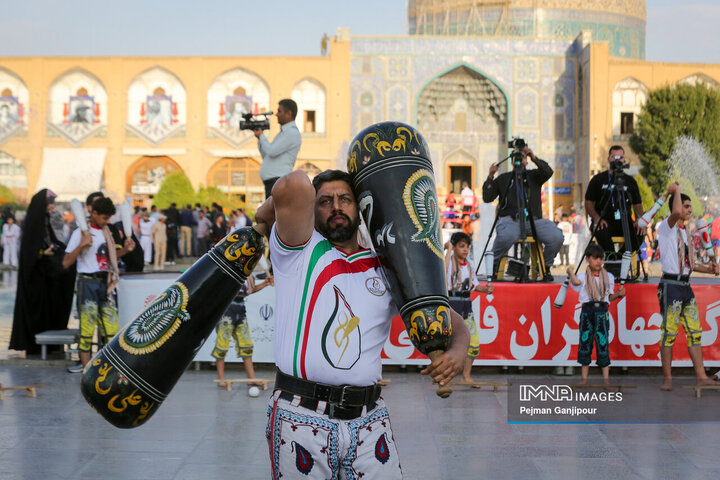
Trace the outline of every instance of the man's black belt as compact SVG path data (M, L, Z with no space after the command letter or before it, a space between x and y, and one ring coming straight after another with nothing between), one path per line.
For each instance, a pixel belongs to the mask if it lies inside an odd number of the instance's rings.
M330 418L346 419L345 420L356 418L362 415L363 407L367 407L367 411L373 409L381 394L381 387L376 384L364 387L345 385L337 386L310 381L288 375L278 370L276 377L275 388L281 391L280 398L291 401L295 395L302 397L299 406L316 411L320 401L328 403L325 412Z
M108 272L95 272L93 273L80 273L79 275L83 277L95 279L101 279L106 280L108 276Z
M454 298L467 299L471 296L471 291L467 290L465 291L452 291L448 292L449 299L450 298Z
M597 301L590 301L588 302L582 304L582 305L584 309L587 304L588 308L596 308L607 307L609 303Z
M690 275L688 274L673 274L663 273L661 279L662 280L668 280L680 282L685 282L685 283L689 282Z

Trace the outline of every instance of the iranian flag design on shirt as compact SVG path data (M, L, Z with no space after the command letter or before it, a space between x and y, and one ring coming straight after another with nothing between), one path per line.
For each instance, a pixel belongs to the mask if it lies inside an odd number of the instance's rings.
M283 242L273 226L270 242L271 258L275 277L276 303L274 350L276 364L284 373L319 382L333 384L369 385L381 379L380 351L388 337L391 319L398 313L382 280L378 260L370 250L362 249L349 255L336 248L315 230L308 241L300 245L289 245Z

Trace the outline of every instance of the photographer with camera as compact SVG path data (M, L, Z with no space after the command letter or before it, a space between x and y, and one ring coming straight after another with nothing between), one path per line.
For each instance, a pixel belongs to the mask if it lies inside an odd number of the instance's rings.
M295 119L298 109L296 102L291 99L283 99L279 102L276 114L277 120L281 127L281 131L271 143L263 133L263 128L254 128L253 132L258 139L258 148L263 159L259 174L265 186L266 198L270 196L275 182L281 177L292 171L301 145L301 135L295 123ZM262 126L269 129L269 121L266 126ZM241 121L241 129L243 128Z
M595 233L595 238L598 244L607 252L615 252L612 236L623 236L622 216L625 215L629 225L635 226L634 232L630 232L631 251L639 249L642 237L644 233L642 228L637 225L637 221L643 214L640 192L636 180L624 173L624 169L629 167L625 160L623 147L616 145L610 148L608 159L608 170L598 173L590 180L585 195L585 208L592 221L593 227L597 226ZM625 205L620 205L618 190L624 190ZM633 209L635 213L635 222L631 223Z
M526 214L531 213L537 237L535 240L543 244L543 252L545 264L545 281L552 281L552 276L549 272L555 258L563 243L563 234L551 220L542 218L541 203L541 189L544 183L552 177L554 171L547 162L536 157L532 150L525 144L524 140L515 138L508 146L514 149L510 157L513 163L513 171L504 173L494 178L500 166L496 164L491 165L488 177L483 185L483 202L489 203L500 196L497 214L496 236L492 249L494 264L493 272L497 272L500 261L513 244L517 242L521 235L520 221L529 222ZM527 199L524 211L519 211L518 198ZM538 168L527 170L528 156ZM531 228L526 222L522 230L529 233Z

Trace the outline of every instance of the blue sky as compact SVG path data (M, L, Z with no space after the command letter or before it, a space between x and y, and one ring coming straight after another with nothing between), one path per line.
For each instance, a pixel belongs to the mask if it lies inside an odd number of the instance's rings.
M125 0L112 2L105 0L11 0L3 5L4 26L0 30L0 56L32 56L169 55L176 56L199 55L237 56L254 55L318 55L322 33L334 34L337 27L348 27L354 35L402 35L406 33L406 0L366 0L349 2L345 0L201 0ZM646 0L648 12L646 58L652 61L720 63L720 0Z

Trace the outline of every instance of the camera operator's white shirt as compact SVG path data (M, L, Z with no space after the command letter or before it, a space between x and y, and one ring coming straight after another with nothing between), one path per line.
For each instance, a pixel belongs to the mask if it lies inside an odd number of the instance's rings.
M263 159L259 173L261 180L265 181L274 178L278 178L290 173L293 169L301 144L301 135L294 120L281 126L281 131L275 138L271 144L263 133L258 137L258 148Z

